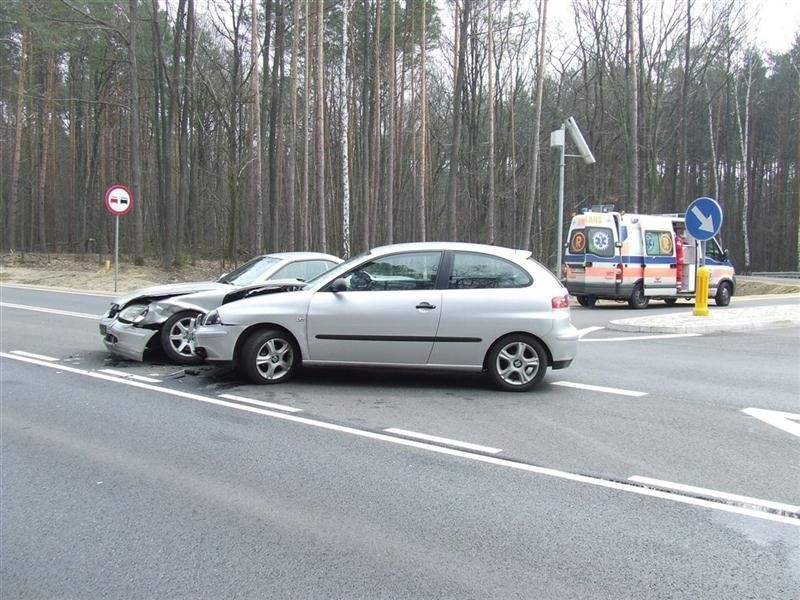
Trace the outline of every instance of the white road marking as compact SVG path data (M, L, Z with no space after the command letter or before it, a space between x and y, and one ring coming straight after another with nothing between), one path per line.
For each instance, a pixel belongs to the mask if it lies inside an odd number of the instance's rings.
M11 352L17 355L36 359L48 361L57 361L60 359L56 358L47 356L18 350L15 350Z
M648 395L648 392L643 392L616 388L600 386L563 381L551 382L552 385L597 392L614 394L633 397L640 397Z
M579 341L587 343L610 342L641 341L645 340L664 339L695 337L703 335L699 333L677 333L675 334L659 334L635 336L629 336L610 338L588 339L579 339Z
M742 412L760 420L772 426L780 429L795 436L800 437L800 414L755 408L750 408L742 409Z
M698 495L702 495L721 499L747 505L753 505L789 513L800 513L800 506L782 503L766 500L699 487L676 483L642 476L632 476L628 480L646 485L669 489Z
M496 454L502 451L502 449L485 446L442 437L434 436L398 428L386 428L385 432L430 442L439 443L455 447L487 453Z
M591 326L586 328L578 330L578 338L580 339L584 336L599 330L606 329L602 326Z
M150 383L161 383L160 379L133 374L122 371L111 369L102 369L97 372L105 373L116 376L145 382Z
M2 302L0 302L0 307L17 309L52 314L96 320L100 320L101 316L91 314L74 312L48 308Z
M297 412L302 412L302 409L289 406L257 400L231 394L221 394L219 397L236 401L243 402L266 408L284 411L292 413Z
M275 412L195 394L75 368L67 367L16 355L0 352L0 357L56 369L62 372L77 374L118 384L131 386L168 395L197 401L346 434L403 446L491 465L594 486L723 512L731 513L793 526L800 527L800 518L786 516L755 509L686 496L626 483L614 481L516 462L496 457L470 453L466 451L369 431L362 430L290 414Z
M118 294L96 291L97 292L85 291L80 291L54 287L46 287L18 284L12 285L4 284L0 284L0 287L4 287L16 289L36 290L52 292L63 294L82 295L86 296L115 298Z

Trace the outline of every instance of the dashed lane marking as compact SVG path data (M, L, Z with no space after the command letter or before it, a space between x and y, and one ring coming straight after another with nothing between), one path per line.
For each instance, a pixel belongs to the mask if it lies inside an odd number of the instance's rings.
M218 397L222 398L246 403L265 408L283 411L293 413L298 412L302 412L302 409L280 404L273 403L252 399L241 396L230 394L222 394Z
M126 372L112 369L99 369L98 372L120 377L148 383L161 383L161 380L150 377L127 373Z
M648 395L648 392L643 392L616 388L593 385L563 381L551 382L552 385L597 392L613 394L634 397L640 397Z
M28 352L19 350L15 350L11 352L16 355L47 361L58 361L59 359L52 357Z
M91 314L68 311L34 306L24 305L4 302L0 302L0 307L52 314L95 320L100 320L102 316Z

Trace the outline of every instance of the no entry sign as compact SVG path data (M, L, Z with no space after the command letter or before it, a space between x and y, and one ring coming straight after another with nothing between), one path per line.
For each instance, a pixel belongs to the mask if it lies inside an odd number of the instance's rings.
M106 192L104 199L104 203L107 209L112 215L121 216L127 214L133 208L133 198L130 192L125 186L119 185L112 185Z

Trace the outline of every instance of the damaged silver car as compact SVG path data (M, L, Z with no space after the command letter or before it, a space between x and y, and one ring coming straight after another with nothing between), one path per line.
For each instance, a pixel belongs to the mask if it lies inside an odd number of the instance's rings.
M292 252L261 255L250 260L235 270L213 281L161 285L137 290L115 298L101 319L100 330L106 348L115 356L131 360L142 361L147 349L159 347L167 359L174 363L187 365L200 364L203 360L194 353L193 332L196 317L226 303L248 297L300 288L307 282L343 261L337 256L313 252Z

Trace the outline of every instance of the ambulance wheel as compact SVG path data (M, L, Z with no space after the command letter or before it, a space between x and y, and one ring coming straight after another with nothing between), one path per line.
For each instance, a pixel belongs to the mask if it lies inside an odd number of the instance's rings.
M597 301L597 297L593 295L577 295L576 298L579 304L584 307L593 307Z
M642 309L646 308L649 304L650 298L644 295L643 287L641 283L637 283L634 288L632 293L628 301L629 307L637 309Z
M730 283L724 282L719 285L715 298L715 302L717 306L728 306L730 303L732 293Z
M673 305L677 303L677 298L672 297L670 298L664 298L664 300L665 304L669 305Z

